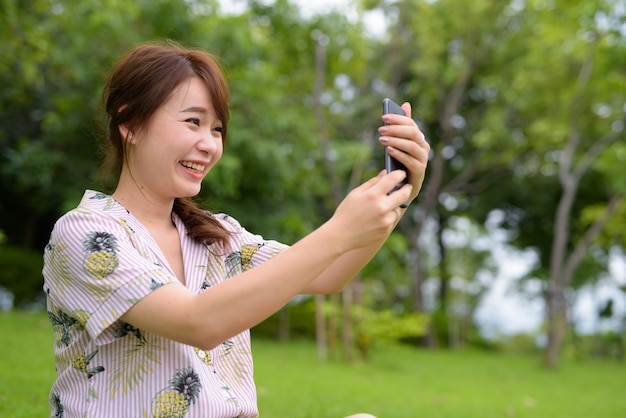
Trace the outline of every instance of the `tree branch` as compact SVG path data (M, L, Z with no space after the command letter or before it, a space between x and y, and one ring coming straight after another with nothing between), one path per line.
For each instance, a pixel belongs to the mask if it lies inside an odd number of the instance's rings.
M611 198L606 207L604 214L593 223L585 232L581 240L579 241L574 250L567 259L562 277L563 283L561 285L568 286L572 279L574 272L582 260L592 242L602 230L608 221L610 217L614 212L623 199L623 194L616 194Z
M591 77L594 63L592 49L579 71L574 94L570 102L568 122L568 141L561 159L561 163L559 167L559 177L561 184L565 187L575 187L578 181L584 172L578 176L572 177L572 172L571 168L574 163L574 158L579 145L581 137L578 125L578 116L580 112L581 103L585 103L582 97L585 88L588 84Z
M592 145L583 156L580 162L576 167L573 174L579 180L589 168L593 162L603 150L614 142L623 137L625 133L621 132L610 131L608 132L596 141ZM620 120L622 124L626 124L626 113L624 113L621 120Z
M326 50L322 34L316 41L315 80L313 94L315 111L317 126L327 172L330 178L333 199L336 205L342 200L342 192L339 179L334 161L330 159L331 151L330 142L322 105L321 98L325 82L326 64Z

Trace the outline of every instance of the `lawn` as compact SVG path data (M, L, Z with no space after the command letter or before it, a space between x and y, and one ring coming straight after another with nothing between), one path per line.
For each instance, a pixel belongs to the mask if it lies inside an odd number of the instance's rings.
M626 418L626 363L590 361L563 364L557 371L545 371L536 358L511 356L474 351L424 351L404 347L378 348L368 363L349 365L339 362L318 363L315 348L310 342L295 342L284 344L263 340L254 340L254 348L261 418L339 418L349 413L365 411L383 418L507 418ZM52 334L45 314L0 313L0 418L30 418L48 416L47 393L54 377L52 350Z
M315 359L315 348L309 344L295 344L283 345L262 341L255 344L257 380L262 418L335 418L357 411L367 411L381 418L496 418L505 417L528 418L626 418L626 363L588 361L563 365L558 371L545 370L537 358L508 356L474 351L427 351L398 347L378 352L368 364L354 365L333 363L319 364Z

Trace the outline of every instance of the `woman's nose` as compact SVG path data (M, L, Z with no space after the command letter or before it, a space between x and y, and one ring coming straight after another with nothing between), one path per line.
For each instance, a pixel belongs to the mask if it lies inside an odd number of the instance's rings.
M214 131L203 132L203 133L197 144L198 150L211 154L221 150L222 146L222 140L221 135L217 135Z

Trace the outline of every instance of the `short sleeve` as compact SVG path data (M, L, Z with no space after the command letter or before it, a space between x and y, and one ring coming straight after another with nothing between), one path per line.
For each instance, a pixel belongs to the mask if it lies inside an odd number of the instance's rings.
M232 233L226 259L227 273L227 277L231 277L239 273L246 271L259 265L274 257L289 247L289 246L274 240L266 240L260 235L254 234L248 231L235 219L227 215L221 214L216 216L226 229Z
M107 215L85 209L75 209L59 219L55 225L44 253L44 289L55 306L80 322L94 339L98 337L136 303L161 285L179 282L166 269L151 260L143 249L138 248L138 239L134 231L123 221Z

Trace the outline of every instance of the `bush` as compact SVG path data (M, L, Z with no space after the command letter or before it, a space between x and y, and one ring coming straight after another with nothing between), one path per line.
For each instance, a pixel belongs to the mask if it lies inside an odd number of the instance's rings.
M542 351L537 342L537 335L530 333L519 333L517 334L508 336L503 338L500 344L503 351L509 354L529 355L532 356L540 355Z
M41 302L45 295L42 288L43 282L42 272L43 264L43 257L41 253L26 249L5 245L0 246L0 287L4 288L12 294L14 307L20 308L24 308Z
M428 326L430 319L427 315L415 313L400 315L395 314L392 310L375 311L362 306L355 308L355 316L357 320L356 332L357 338L357 346L363 359L368 359L371 347L375 344L381 344L398 343L426 335Z
M315 341L315 304L314 297L300 297L288 304L280 311L271 316L253 328L252 332L255 337L259 337L273 339L280 339L280 327L281 315L286 315L288 323L288 338L303 338Z

